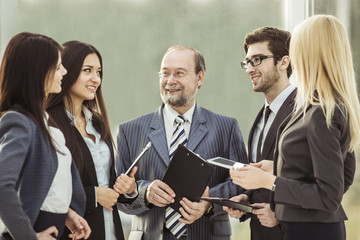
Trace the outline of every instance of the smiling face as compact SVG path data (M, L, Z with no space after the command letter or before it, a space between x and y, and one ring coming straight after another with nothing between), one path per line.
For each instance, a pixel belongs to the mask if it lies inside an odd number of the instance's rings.
M202 84L204 75L204 71L200 71L197 75L195 72L195 54L192 50L186 49L178 49L169 52L165 55L162 61L160 73L162 73L160 79L160 92L163 102L169 105L180 114L184 113L194 105L195 100L198 89Z
M98 57L95 53L91 53L85 58L78 78L74 84L71 88L69 92L71 98L74 103L78 102L82 102L86 100L90 100L94 99L97 89L101 83L101 79L100 75L102 68Z
M274 58L267 58L263 60L261 64L257 66L253 66L250 64L247 65L246 73L249 75L253 85L253 90L256 92L262 92L266 94L270 92L276 85L280 78L280 75L277 68L277 65L274 64ZM256 56L273 55L273 54L268 48L268 42L267 41L263 42L260 42L249 45L248 51L246 55L246 60L251 59Z
M61 92L61 81L63 77L67 72L65 68L63 66L61 62L61 57L59 52L59 56L58 61L56 65L55 70L49 71L48 76L46 81L45 94L46 96L51 93L57 93Z

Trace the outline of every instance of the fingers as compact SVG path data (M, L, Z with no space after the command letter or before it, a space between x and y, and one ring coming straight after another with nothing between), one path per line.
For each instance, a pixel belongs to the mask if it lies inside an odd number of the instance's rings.
M133 176L134 175L138 168L134 167L131 172L130 171L130 176L123 174L122 174L117 178L115 183L113 187L116 192L120 194L129 194L133 192L135 190L136 186L135 178ZM132 174L133 174L132 176L131 175Z
M245 194L242 194L235 196L229 199L236 202L240 202L246 204L250 203L249 202L249 197Z
M227 212L231 217L238 219L244 215L246 213L244 212L239 210L233 209L227 207L223 207L223 210Z
M183 217L184 218L182 218L178 220L184 223L189 224L190 224L197 220L198 219L206 212L210 205L210 203L206 201L194 202L191 201L186 198L183 198L179 203L183 206L179 209Z
M202 196L203 197L210 197L209 191L209 187L207 185L206 188L203 193Z
M175 193L174 192L168 185L163 182L159 180L155 180L148 186L146 194L146 198L148 202L160 207L163 207L169 204L174 202Z
M81 217L79 217L76 227L76 230L72 231L72 233L68 235L70 237L68 238L77 239L86 239L90 236L91 232L91 230L86 220Z
M41 232L37 233L36 234L37 239L41 240L46 239L55 240L57 239L53 237L52 234L56 236L57 238L58 234L58 231L56 227L54 226L52 226L50 227L45 230Z
M96 187L96 191L97 201L100 205L110 211L112 211L112 205L113 207L116 203L118 199L119 195L116 191L110 188L104 187Z
M262 167L262 163L260 162L256 163L250 163L250 165L256 167L261 168Z
M135 166L131 171L129 174L129 177L134 178L135 174L136 173L138 168Z

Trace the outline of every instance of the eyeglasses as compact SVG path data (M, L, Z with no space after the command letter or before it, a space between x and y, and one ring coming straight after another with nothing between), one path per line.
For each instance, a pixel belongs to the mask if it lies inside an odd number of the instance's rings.
M165 70L164 71L160 71L158 74L161 79L165 79L165 80L170 78L171 75L173 75L175 79L180 79L186 77L188 73L185 71L178 70L174 73L173 73L169 71Z
M241 62L241 66L245 71L248 67L249 62L253 67L256 66L260 65L264 59L271 58L275 58L279 56L273 55L263 55L261 56L256 56L248 60L245 60Z

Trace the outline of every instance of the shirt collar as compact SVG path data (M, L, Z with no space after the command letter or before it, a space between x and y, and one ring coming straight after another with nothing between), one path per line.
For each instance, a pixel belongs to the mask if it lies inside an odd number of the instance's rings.
M181 114L177 113L173 108L172 109L169 105L165 104L163 112L164 113L164 117L166 117L170 123L174 123L176 117ZM186 120L187 121L191 124L193 115L195 108L195 103L189 110L182 115Z
M86 122L87 123L92 121L92 117L93 115L91 111L86 107L83 104L82 108L82 111L84 114ZM76 119L65 107L65 111L72 122L72 123L75 127L76 123Z
M283 90L274 100L271 104L270 104L265 100L265 108L270 105L270 109L275 115L276 115L279 110L281 107L283 103L286 99L291 93L295 88L296 87L291 84Z

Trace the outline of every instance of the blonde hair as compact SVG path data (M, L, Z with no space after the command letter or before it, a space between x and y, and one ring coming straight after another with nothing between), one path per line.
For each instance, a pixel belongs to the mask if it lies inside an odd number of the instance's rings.
M290 44L290 58L295 72L297 76L298 86L297 104L302 106L305 114L306 107L310 105L320 105L325 115L327 127L330 127L335 107L340 107L340 109L345 109L344 115L348 117L349 122L351 139L349 147L349 151L354 151L358 146L360 142L360 133L359 129L360 121L360 107L358 98L350 46L346 32L344 27L340 21L334 17L329 15L316 15L305 20L296 27L293 32Z

